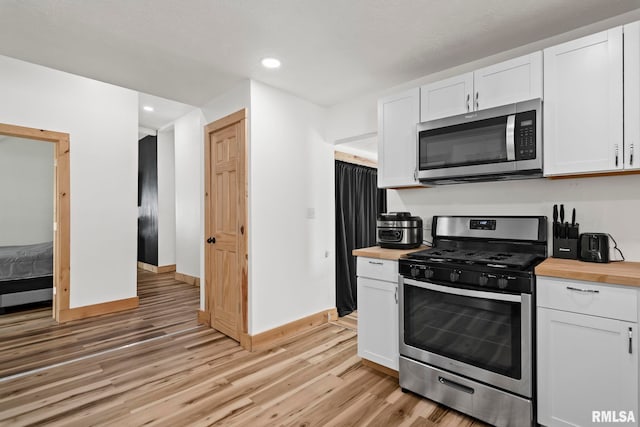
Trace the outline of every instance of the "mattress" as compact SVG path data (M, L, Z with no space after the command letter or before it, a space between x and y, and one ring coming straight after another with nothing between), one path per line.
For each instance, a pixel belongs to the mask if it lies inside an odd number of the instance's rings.
M18 246L6 246L0 247L0 282L14 280L50 276L53 274L53 242L46 242L37 244Z

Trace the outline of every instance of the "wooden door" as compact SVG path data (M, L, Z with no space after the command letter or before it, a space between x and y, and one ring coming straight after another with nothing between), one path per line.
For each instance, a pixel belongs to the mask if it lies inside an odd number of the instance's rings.
M206 164L205 183L205 290L207 309L212 327L238 341L247 330L246 317L247 276L246 213L246 179L245 134L246 114L244 110L207 125L205 147Z

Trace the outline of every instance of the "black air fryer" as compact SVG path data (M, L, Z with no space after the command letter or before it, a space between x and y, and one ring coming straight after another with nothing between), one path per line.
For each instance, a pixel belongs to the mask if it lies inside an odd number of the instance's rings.
M408 212L393 212L379 214L377 218L377 244L381 247L395 249L404 249L417 248L422 244L423 238L423 223L421 218L417 216L413 216Z

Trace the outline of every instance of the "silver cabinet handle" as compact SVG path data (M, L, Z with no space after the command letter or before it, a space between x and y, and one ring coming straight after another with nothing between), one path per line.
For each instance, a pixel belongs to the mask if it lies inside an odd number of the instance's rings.
M398 288L396 285L395 290L395 303L398 304Z
M369 264L378 265L383 265L383 262L369 261Z
M619 161L619 151L618 144L615 144L615 167L618 167Z
M569 286L567 286L566 289L573 291L575 291L585 293L597 293L601 292L599 290L587 289L582 289Z
M630 154L629 165L632 166L633 166L634 152L634 144L631 144L630 147Z
M629 344L628 350L629 354L632 354L632 329L630 326L628 329L628 346Z
M475 100L476 110L479 110L479 92L476 92L475 96Z
M466 102L467 112L471 111L470 110L470 95L471 94L467 93Z

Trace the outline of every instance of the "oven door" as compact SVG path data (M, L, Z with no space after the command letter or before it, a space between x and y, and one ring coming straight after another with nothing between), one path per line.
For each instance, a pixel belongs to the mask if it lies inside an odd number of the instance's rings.
M400 276L400 354L436 367L527 397L532 397L532 319L531 294L508 294L470 290L408 279Z

